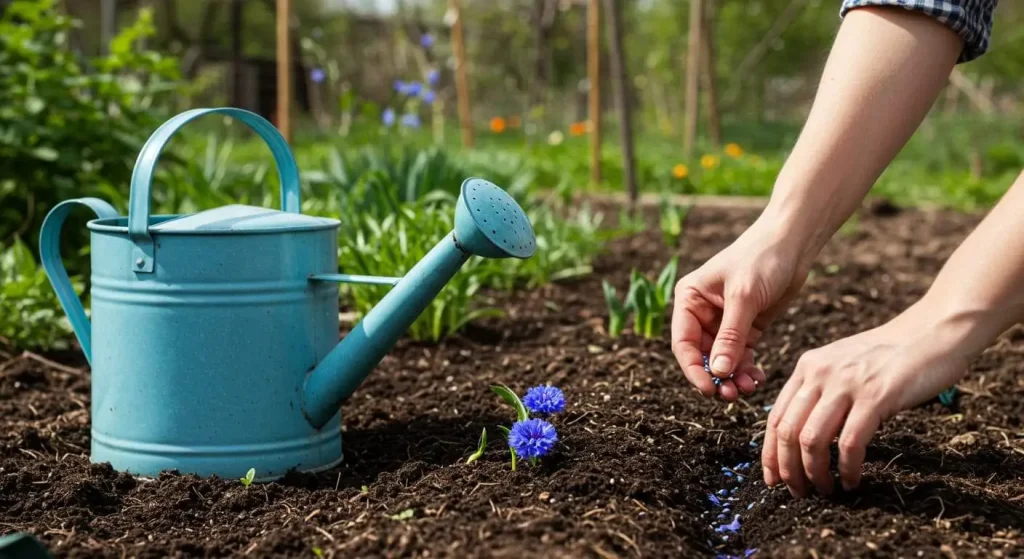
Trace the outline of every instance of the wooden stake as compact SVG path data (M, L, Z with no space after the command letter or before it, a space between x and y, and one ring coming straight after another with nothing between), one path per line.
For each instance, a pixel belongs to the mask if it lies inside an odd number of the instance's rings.
M276 0L276 48L277 70L277 127L287 141L291 142L290 114L291 98L291 62L289 25L291 13L290 0Z
M620 137L623 153L623 162L626 186L629 197L630 212L635 213L639 196L637 185L634 161L631 110L627 72L625 66L625 60L620 9L620 2L616 0L605 0L605 15L607 30L610 41L610 70L619 120Z
M592 185L596 186L600 183L602 174L601 163L602 125L601 113L600 84L600 4L599 0L588 0L587 8L587 58L589 91L588 95L590 131L590 180Z
M721 131L720 118L717 97L717 82L715 70L715 58L714 9L713 0L709 0L703 23L704 27L702 35L702 74L706 95L708 127L709 136L712 144L717 148L721 146Z
M452 39L456 60L456 90L460 123L462 134L463 146L471 149L474 145L471 110L469 96L469 91L463 33L463 24L460 0L450 0L449 7L454 16L454 22L452 28Z
M691 158L696 136L699 112L699 86L701 51L701 32L703 28L704 8L704 0L690 0L690 19L686 75L686 95L685 118L683 155L687 162Z

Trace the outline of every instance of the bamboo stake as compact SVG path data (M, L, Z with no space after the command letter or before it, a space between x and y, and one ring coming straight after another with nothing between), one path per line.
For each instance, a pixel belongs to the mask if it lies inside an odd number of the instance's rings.
M713 13L714 9L713 0L709 0L703 23L704 29L702 35L702 73L706 95L708 127L709 136L712 144L717 148L721 143L721 130L719 109L717 99L717 82L715 70L715 64L716 54L715 50L714 17Z
M600 89L600 31L599 27L600 13L600 0L588 0L587 8L587 58L589 91L588 95L590 131L590 178L592 186L596 186L600 183L602 174L601 161L602 127Z
M623 162L626 186L629 197L630 212L635 214L637 203L639 197L635 172L631 112L631 105L629 97L629 83L625 63L620 6L619 0L605 0L605 17L607 30L610 41L610 71L619 118L620 140L623 152Z
M460 0L450 0L449 8L454 16L454 20L452 28L452 39L456 60L456 90L459 116L462 133L463 147L470 148L474 147L474 142L469 94L463 32L463 24Z
M276 7L276 47L277 69L277 127L287 142L291 142L290 112L291 100L291 61L289 27L291 13L290 0L277 0Z
M699 113L699 86L701 51L701 32L703 28L704 0L690 0L690 19L686 74L686 99L683 155L686 161L691 158L696 136Z

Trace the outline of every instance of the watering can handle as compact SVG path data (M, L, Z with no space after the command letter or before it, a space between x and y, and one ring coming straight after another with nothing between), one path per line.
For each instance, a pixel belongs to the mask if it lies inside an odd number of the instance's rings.
M298 168L287 142L273 124L255 113L237 108L226 107L220 108L195 109L183 112L165 122L150 136L139 155L132 173L128 218L129 235L135 245L132 257L132 266L135 273L152 272L154 267L154 253L153 242L149 232L149 224L151 208L151 186L155 167L166 144L184 125L197 118L209 114L220 114L233 117L245 124L259 135L269 147L277 167L281 191L282 209L287 212L297 213L301 212Z
M82 198L64 201L53 208L47 215L42 225L40 237L40 256L42 266L53 287L87 359L91 364L91 326L83 306L74 289L67 274L60 255L60 247L61 231L66 218L77 205L83 205L89 208L101 219L118 217L116 210L105 201L95 198Z

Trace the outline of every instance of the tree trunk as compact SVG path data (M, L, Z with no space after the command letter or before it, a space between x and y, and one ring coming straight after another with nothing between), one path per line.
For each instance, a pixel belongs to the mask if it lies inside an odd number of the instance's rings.
M630 212L635 214L638 198L638 190L635 169L631 112L631 105L629 97L630 91L627 72L625 66L625 57L622 37L623 33L621 20L620 3L616 0L605 0L605 15L609 40L610 54L610 70L619 120L620 137L623 153L623 162L626 187L629 197Z
M721 144L721 131L720 118L717 99L717 82L715 68L716 55L715 51L714 14L713 0L708 0L708 5L703 23L704 27L702 35L702 72L704 85L706 93L706 104L709 137L712 143L717 149Z
M599 0L588 0L586 7L586 27L587 51L589 119L591 129L590 146L590 181L593 186L600 184L602 174L601 164L602 122L600 92L601 88L600 73L600 6Z
M291 102L292 69L291 60L290 22L291 12L290 0L277 0L276 7L276 43L277 75L277 120L276 125L286 141L291 142L290 112Z
M231 97L231 102L234 107L242 107L242 85L243 81L242 72L242 28L243 0L232 0L230 21L231 27L231 44L232 66Z
M462 133L463 147L470 148L474 147L474 142L466 62L463 34L463 24L460 0L450 0L449 8L454 14L454 22L452 26L452 40L456 61L456 88L459 116Z

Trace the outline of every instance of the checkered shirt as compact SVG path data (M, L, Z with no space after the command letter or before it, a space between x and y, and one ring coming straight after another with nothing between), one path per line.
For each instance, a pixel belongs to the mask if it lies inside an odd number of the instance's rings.
M962 63L978 58L988 50L992 24L992 15L998 0L843 0L839 16L844 16L852 9L870 6L888 6L899 7L928 15L950 28L963 38L965 44L958 61Z

